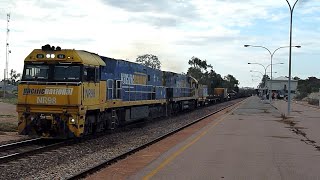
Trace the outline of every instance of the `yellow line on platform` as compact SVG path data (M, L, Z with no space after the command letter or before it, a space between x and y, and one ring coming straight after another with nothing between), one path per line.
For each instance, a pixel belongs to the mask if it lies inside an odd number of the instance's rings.
M208 128L196 137L189 143L179 149L162 162L161 163L158 167L151 171L150 173L143 177L143 180L148 180L154 176L156 174L168 164L171 162L179 155L187 149L192 145L197 142L200 138L207 134L209 130L217 125L224 120L225 120L226 117L232 113L237 109L238 109L240 105L244 103L247 99L246 99L243 101L239 102L237 106L231 111L219 120L213 124Z

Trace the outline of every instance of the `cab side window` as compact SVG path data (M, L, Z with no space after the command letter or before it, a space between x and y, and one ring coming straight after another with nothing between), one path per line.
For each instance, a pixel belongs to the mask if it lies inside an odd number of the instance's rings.
M98 66L96 69L95 67L96 74L95 72L96 78L97 83L99 80L100 82L100 69Z
M84 81L92 81L96 82L97 78L96 80L96 68L94 67L84 67Z

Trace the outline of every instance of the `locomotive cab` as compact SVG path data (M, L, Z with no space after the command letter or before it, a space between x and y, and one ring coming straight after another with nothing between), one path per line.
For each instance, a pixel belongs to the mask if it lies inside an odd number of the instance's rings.
M26 58L24 62L24 67L22 79L18 87L18 99L17 110L19 118L18 128L19 134L23 134L31 136L37 136L61 138L80 137L83 135L84 131L86 110L97 109L101 103L104 103L105 92L103 92L107 83L100 81L100 66L105 66L105 64L98 55L84 51L74 50L63 50L59 47L56 48L47 44L40 49L33 50Z

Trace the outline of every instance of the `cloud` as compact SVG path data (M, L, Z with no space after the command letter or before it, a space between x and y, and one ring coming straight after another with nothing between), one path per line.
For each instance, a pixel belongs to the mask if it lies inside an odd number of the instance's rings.
M217 72L223 75L233 74L240 80L242 85L250 85L251 79L247 65L247 61L255 61L267 64L270 62L267 52L261 49L254 49L242 48L245 43L263 45L272 49L288 44L289 13L286 1L272 0L265 1L247 0L164 0L154 1L134 0L130 1L124 0L94 0L90 1L80 0L58 0L54 1L46 0L1 0L0 5L0 42L5 42L6 20L6 13L11 11L10 34L9 40L11 50L9 67L22 70L22 62L26 55L34 49L48 43L65 48L83 49L103 55L116 58L128 59L134 61L137 55L148 53L156 54L162 62L163 69L178 72L185 72L188 68L188 60L193 56L197 56L202 59L206 59L215 67ZM300 0L295 9L293 39L294 44L303 45L302 49L294 50L294 59L300 59L295 64L303 69L304 65L299 62L308 58L315 59L309 55L318 53L319 42L315 41L318 37L320 15L318 10L320 6L320 2L316 0L310 0L306 3ZM284 50L277 52L275 60L287 59L288 51ZM0 59L4 59L5 55L4 48L0 48ZM4 61L0 61L0 67L4 67ZM0 78L3 74L3 69L0 68ZM316 68L318 61L313 61ZM315 72L312 68L309 73Z
M127 11L136 12L161 12L166 11L169 4L169 1L158 1L154 2L141 0L134 0L130 1L122 0L102 0L103 3L116 7L124 9Z
M130 12L149 12L156 13L175 14L184 17L195 18L197 15L196 10L190 0L162 0L156 1L134 0L129 1L125 0L102 0L102 2L106 4L111 6L120 8Z
M158 28L165 27L176 26L186 21L195 21L201 18L195 6L190 1L182 0L170 0L154 1L134 0L130 1L122 0L102 0L103 3L110 6L122 9L127 12L130 12L132 17L129 18L129 22L139 22L149 24Z
M128 21L131 22L136 23L134 22L142 23L146 23L156 27L173 27L178 26L181 22L182 24L182 20L177 17L163 17L152 15L147 15L143 16L137 16L129 19Z
M63 46L64 42L68 42L68 44L72 44L91 43L95 41L94 39L86 38L76 38L78 39L70 38L48 38L46 39L41 40L39 39L30 39L25 41L24 43L27 44L35 44L44 45L48 43L53 42L57 44L59 46L61 43ZM64 47L62 48L66 48L68 47Z
M237 39L237 37L233 36L217 36L211 35L213 36L192 36L186 37L182 40L176 42L177 45L186 45L193 46L197 45L204 46L212 45L216 45L217 43L218 42L222 44L225 43L229 43Z

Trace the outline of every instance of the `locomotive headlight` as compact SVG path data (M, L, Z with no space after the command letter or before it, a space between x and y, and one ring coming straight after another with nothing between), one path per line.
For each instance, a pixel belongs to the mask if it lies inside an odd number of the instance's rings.
M55 58L55 54L46 54L46 58Z
M76 124L76 119L72 118L70 119L69 120L69 124Z

